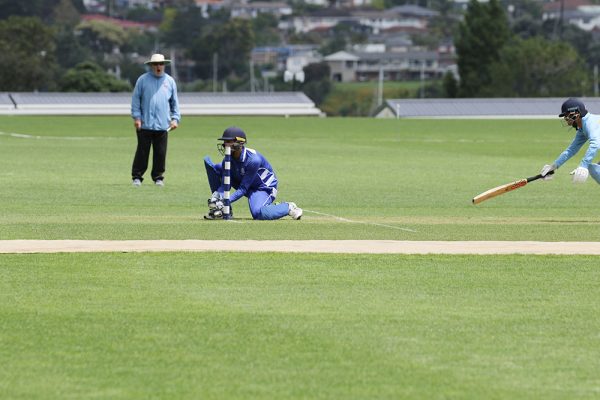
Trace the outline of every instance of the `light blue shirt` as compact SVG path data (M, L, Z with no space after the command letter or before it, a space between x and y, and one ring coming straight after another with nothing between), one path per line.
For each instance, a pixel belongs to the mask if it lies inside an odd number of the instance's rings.
M575 137L571 144L565 149L553 163L557 168L562 165L579 151L586 141L589 141L589 146L579 166L582 167L587 168L594 158L599 149L600 143L600 115L595 115L588 112L582 119L582 128L577 129Z
M142 121L142 129L161 131L167 130L170 125L171 120L175 120L179 123L181 117L179 112L179 108L176 83L172 77L165 73L158 77L151 72L147 72L138 78L133 92L131 106L131 115L134 120L139 119Z

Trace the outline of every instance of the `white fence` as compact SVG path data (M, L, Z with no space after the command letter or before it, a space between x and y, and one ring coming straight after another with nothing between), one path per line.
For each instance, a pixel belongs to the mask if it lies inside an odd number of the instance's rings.
M181 115L236 115L289 116L322 116L323 114L307 96L300 92L251 93L247 92L213 93L196 92L178 94ZM16 93L0 92L0 115L130 115L131 93L62 93L50 92L28 93L22 92Z

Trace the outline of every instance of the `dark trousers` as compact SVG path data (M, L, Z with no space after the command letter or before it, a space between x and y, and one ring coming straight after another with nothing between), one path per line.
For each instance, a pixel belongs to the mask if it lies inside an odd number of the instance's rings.
M143 176L148 167L150 149L152 146L153 156L153 160L151 174L153 181L162 180L165 171L168 133L164 131L141 130L137 132L137 147L132 167L132 179L138 179L143 180Z

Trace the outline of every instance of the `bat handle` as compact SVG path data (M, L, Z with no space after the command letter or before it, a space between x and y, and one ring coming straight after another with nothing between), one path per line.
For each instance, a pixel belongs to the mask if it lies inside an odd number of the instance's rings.
M543 175L539 174L538 175L531 177L527 178L527 181L528 183L539 179L544 178L544 176ZM554 171L551 171L545 175L546 176L553 175L554 173Z

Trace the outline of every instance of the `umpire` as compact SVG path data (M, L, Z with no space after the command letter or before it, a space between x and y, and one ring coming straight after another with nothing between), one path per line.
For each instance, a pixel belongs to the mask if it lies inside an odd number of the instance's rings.
M181 117L179 110L176 84L173 78L165 72L165 65L171 63L161 54L154 54L144 63L150 66L150 71L145 73L138 78L133 92L131 106L131 114L137 134L137 147L132 167L132 182L135 187L141 186L144 174L148 167L150 147L153 151L153 161L151 173L152 179L157 186L163 186L166 161L167 143L169 131L177 128Z

